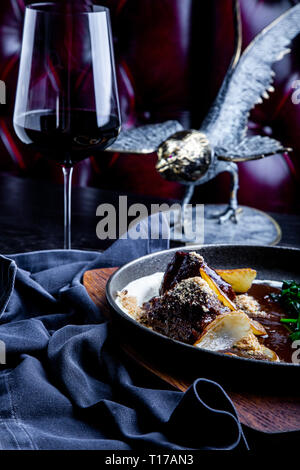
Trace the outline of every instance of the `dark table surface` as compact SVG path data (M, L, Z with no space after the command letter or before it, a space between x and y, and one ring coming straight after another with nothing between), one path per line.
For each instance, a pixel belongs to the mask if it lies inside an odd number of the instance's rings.
M5 173L0 173L0 253L4 254L25 252L37 250L63 248L63 187L49 182L16 177ZM107 247L110 242L98 240L96 233L96 226L100 219L96 214L97 207L103 203L109 203L118 208L119 194L94 188L86 188L74 187L72 201L72 248L88 250L102 250ZM300 215L271 214L279 224L282 230L282 239L279 245L300 247ZM140 201L150 208L151 203L160 203L164 201L158 199L142 198L140 196L128 195L128 205Z

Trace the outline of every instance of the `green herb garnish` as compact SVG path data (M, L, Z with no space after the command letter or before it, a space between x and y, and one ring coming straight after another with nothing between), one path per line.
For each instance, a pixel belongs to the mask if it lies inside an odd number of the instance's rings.
M293 281L284 281L282 287L282 292L275 299L279 300L285 310L292 318L287 318L281 319L281 322L285 324L289 324L289 331L291 331L290 337L291 341L300 340L300 284Z

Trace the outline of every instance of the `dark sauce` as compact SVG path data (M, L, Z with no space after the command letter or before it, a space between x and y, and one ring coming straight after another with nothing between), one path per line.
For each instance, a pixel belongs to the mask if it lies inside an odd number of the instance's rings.
M288 315L286 314L278 301L272 299L271 293L280 293L282 290L265 285L257 284L253 284L248 294L256 299L261 306L261 310L265 311L268 315L266 318L262 317L256 318L265 328L268 334L268 338L259 338L260 342L277 353L279 359L283 362L291 363L293 350L291 346L292 343L289 337L290 333L284 324L280 323L280 318L288 318Z
M271 295L272 293L279 294L281 290L267 285L259 284L253 284L247 294L255 299L259 303L261 311L266 312L266 317L251 316L252 318L264 326L268 336L258 337L259 342L275 352L278 356L281 362L292 363L292 353L293 355L292 343L289 337L290 333L286 326L280 322L281 318L288 318L288 317L281 306L279 301L274 300ZM250 357L244 355L242 351L233 348L225 352L234 354L243 357Z

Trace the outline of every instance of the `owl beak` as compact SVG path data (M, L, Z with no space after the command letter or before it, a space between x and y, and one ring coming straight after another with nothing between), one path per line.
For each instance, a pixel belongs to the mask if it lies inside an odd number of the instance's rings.
M159 161L158 161L156 165L156 169L160 172L164 172L169 166L167 162L165 162L167 161L163 159Z

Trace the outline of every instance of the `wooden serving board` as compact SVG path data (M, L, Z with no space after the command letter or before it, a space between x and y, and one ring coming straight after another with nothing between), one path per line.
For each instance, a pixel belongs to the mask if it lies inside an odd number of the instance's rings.
M261 395L241 393L237 391L228 393L236 407L241 422L253 429L267 433L271 433L300 431L300 396L289 396ZM108 268L84 272L83 282L91 298L103 313L109 314L109 308L106 301L105 290L106 284L111 275L115 272L117 268ZM121 345L122 349L134 360L149 371L162 379L170 385L182 391L186 391L194 380L184 377L177 377L169 374L167 370L163 370L145 360L140 352L134 350L131 345L124 342Z

